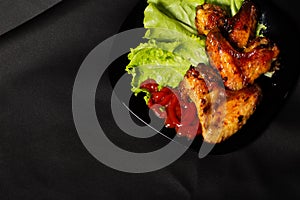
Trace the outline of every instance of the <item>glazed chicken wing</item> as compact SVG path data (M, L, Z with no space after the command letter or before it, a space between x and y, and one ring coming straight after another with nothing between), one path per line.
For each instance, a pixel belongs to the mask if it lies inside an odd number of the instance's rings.
M226 12L216 5L206 4L197 7L196 20L196 24L199 34L203 34L207 35L206 48L211 65L218 69L223 79L224 84L228 89L235 90L241 89L252 83L261 75L267 72L271 69L273 61L277 59L279 52L278 47L268 39L259 37L255 38L255 32L257 25L258 12L254 3L250 0L245 0L237 14L231 18L227 16Z
M191 68L186 74L181 84L181 93L188 95L191 100L195 103L197 110L199 119L202 126L202 134L205 141L211 143L220 143L238 131L246 122L255 110L261 95L261 89L256 85L250 86L238 91L225 90L221 85L217 74L212 67L201 64L196 68Z
M199 34L208 35L209 31L215 28L215 27L219 27L224 33L226 33L231 43L240 48L244 48L247 44L250 39L254 38L255 34L255 30L257 26L257 10L253 2L248 0L245 0L242 5L238 13L234 17L229 17L227 13L220 7L216 5L206 3L197 7L195 23Z
M250 43L248 48L247 46L243 51L239 51L235 49L225 37L224 37L219 28L215 28L207 34L206 47L207 53L210 59L210 64L218 69L223 79L224 85L228 88L232 90L237 90L241 89L249 84L251 84L261 75L269 71L271 67L272 63L277 57L279 53L279 50L277 46L266 38L257 38Z
M250 40L252 40L255 36L255 31L257 27L257 20L258 12L256 7L253 2L249 0L245 0L237 14L230 18L223 18L223 20L218 24L223 31L224 32L228 34L228 38L232 44L239 48L245 48Z
M220 23L220 20L224 20L224 18L227 18L227 13L220 7L216 5L206 3L197 7L195 24L200 35L207 35L211 29L212 30L215 27Z

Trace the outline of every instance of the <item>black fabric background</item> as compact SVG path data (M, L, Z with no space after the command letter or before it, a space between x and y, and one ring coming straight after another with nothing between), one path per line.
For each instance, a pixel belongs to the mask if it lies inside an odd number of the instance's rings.
M12 1L2 0L0 2L0 35L1 35L23 23L36 16L54 5L60 1L58 0L16 0Z
M90 155L80 141L73 123L71 97L76 73L87 54L100 42L118 32L123 21L131 11L138 0L125 1L119 0L92 0L72 1L68 0L61 3L32 20L0 37L0 196L1 200L14 199L64 199L202 199L257 199L300 198L299 190L300 166L300 149L299 118L300 82L274 121L257 140L241 150L232 153L199 159L196 152L188 151L179 160L162 170L145 174L127 174L110 169L99 162ZM300 23L300 18L294 2L290 0L283 2L272 0L281 8Z

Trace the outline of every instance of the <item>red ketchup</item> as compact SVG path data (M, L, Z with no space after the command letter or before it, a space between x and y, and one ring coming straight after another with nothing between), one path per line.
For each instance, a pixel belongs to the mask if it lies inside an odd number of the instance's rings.
M201 125L199 119L197 115L197 111L194 103L189 101L189 99L181 96L180 95L178 90L167 87L162 87L164 88L159 89L158 84L152 80L148 80L142 83L140 88L148 91L151 95L151 96L148 102L148 107L160 118L165 119L165 126L168 128L175 128L178 135L188 137L186 138L193 139L197 135L201 134Z

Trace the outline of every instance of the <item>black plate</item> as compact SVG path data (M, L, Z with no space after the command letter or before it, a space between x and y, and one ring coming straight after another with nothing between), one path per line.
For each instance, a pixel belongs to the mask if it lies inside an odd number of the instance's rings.
M263 91L263 98L255 113L251 117L243 128L227 140L215 146L210 154L225 154L239 149L251 143L260 136L272 121L280 109L294 87L300 72L300 68L296 65L299 54L294 48L299 46L298 36L300 35L296 27L289 24L296 24L289 16L269 1L258 1L257 4L262 14L261 20L268 26L268 30L265 35L278 44L281 51L280 58L280 70L271 79L263 76L257 80ZM115 139L123 148L133 150L131 147L138 144L146 148L133 151L150 151L161 147L169 142L167 139L159 135L152 137L151 141L142 139L133 139L123 134L112 134L111 139ZM109 81L113 86L125 72L124 70L128 62L126 55L119 58L110 66L105 74L109 79L102 78L100 84L105 87ZM144 10L147 5L145 1L140 1L125 21L120 31L143 27ZM144 114L148 112L147 106L145 106L143 98L140 96L131 98L130 108L140 117L147 121L147 116ZM190 148L197 151L202 143L202 138L197 137ZM163 129L161 132L172 138L175 134L175 130ZM104 105L100 105L102 114ZM101 93L101 88L96 93ZM107 119L105 120L113 120L113 118ZM110 105L105 106L107 109ZM107 94L107 98L111 97ZM127 84L130 85L130 80ZM109 113L109 108L106 112Z

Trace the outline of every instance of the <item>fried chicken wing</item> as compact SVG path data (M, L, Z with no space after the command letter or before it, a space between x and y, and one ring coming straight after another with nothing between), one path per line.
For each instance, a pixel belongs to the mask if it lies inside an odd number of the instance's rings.
M215 28L207 34L206 47L207 53L209 57L211 65L218 69L223 79L224 85L228 88L232 90L237 90L241 89L249 84L251 84L261 75L269 71L271 67L272 63L277 57L279 53L279 49L275 44L271 42L266 38L257 38L251 42L245 50L241 51L236 50L230 43L223 35L219 28Z
M208 35L209 31L215 28L215 27L219 27L222 31L222 32L226 34L230 42L235 46L239 48L245 48L249 41L255 37L255 32L257 25L257 18L258 12L256 7L253 2L249 0L245 0L237 14L231 17L219 6L211 4L206 3L197 7L195 23L199 34Z
M218 80L218 76L212 68L202 64L201 64L196 68L191 68L186 74L181 84L181 93L188 95L191 100L195 103L202 128L202 134L205 141L211 143L219 143L225 140L238 131L246 122L255 110L261 96L261 90L256 84L237 91L224 90Z
M211 30L219 24L219 20L226 18L227 18L227 13L220 7L216 5L206 3L197 7L195 24L200 35L207 35L210 30Z
M242 5L237 14L230 18L223 18L218 24L221 29L225 29L223 30L227 35L228 33L228 38L232 44L239 48L245 48L250 40L252 40L255 36L255 31L257 27L257 23L258 11L254 3L250 0L245 0Z

